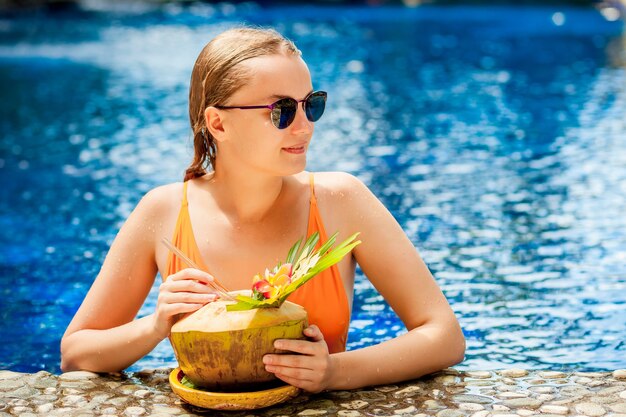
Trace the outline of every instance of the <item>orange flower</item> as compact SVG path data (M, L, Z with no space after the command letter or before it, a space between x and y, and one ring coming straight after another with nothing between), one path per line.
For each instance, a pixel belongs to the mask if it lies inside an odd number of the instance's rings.
M258 273L253 279L253 284L252 288L255 298L260 299L272 299L277 297L280 293L283 287L287 286L291 281L293 271L292 264L287 263L275 268L273 273L266 269L263 279Z

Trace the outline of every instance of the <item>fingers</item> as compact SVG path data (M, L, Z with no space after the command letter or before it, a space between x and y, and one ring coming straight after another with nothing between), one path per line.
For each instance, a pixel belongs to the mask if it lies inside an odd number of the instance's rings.
M167 304L186 303L196 303L202 305L217 299L217 295L213 293L204 293L182 292L165 292L160 293L158 297L158 302Z
M310 381L304 381L299 379L286 376L281 374L275 373L275 376L283 381L288 384L302 389L308 390L307 387L310 383Z
M211 275L203 271L191 268L187 268L169 276L160 286L154 318L154 329L157 334L166 337L169 333L172 325L185 314L196 311L205 305L216 300L218 297L211 285L214 279Z
M311 339L312 341L316 342L323 341L324 337L320 329L315 325L311 325L305 329L304 330L304 335Z
M297 353L304 355L315 355L319 350L315 344L317 342L306 341L308 340L284 339L280 339L275 341L274 346L275 348L283 351L287 351Z
M317 326L311 325L303 331L308 340L281 339L274 341L274 347L279 350L295 353L266 354L262 359L268 372L273 373L276 377L289 384L310 392L320 392L328 386L333 373L331 359L323 335Z
M188 280L166 281L161 284L160 289L171 292L188 292L207 293L211 293L215 291L209 286L198 282L193 280L187 279Z
M289 368L296 368L312 370L316 368L315 361L311 360L311 356L299 355L277 354L268 354L263 356L263 362L266 366L267 372L273 372L282 367ZM270 368L274 369L270 371Z
M323 390L326 385L326 380L330 370L330 363L327 355L319 355L315 357L302 355L291 355L281 354L279 355L265 355L263 359L267 371L274 374L278 378L287 383L310 392L319 392Z
M217 297L213 294L204 294L208 298L200 302L172 302L170 303L163 301L162 296L159 294L159 298L153 320L154 320L153 326L156 334L163 338L167 337L173 324L185 314L196 311Z
M191 280L195 280L204 283L209 284L214 281L213 276L201 270L196 269L192 268L187 268L182 270L181 270L174 274L170 275L167 279L167 281Z
M174 303L163 306L163 312L166 316L171 317L180 314L185 313L189 313L197 310L205 305L206 303Z
M199 302L204 303L208 302L206 295L216 293L211 285L206 285L212 283L213 277L203 271L191 268L187 268L169 276L160 286L159 299L164 298L162 300L170 303L179 302Z
M160 285L158 298L158 302L167 304L178 303L198 303L205 304L216 299L216 295L211 288L196 281L191 280L182 280L166 281Z
M319 328L315 325L312 325L304 329L304 334L310 340L284 339L279 339L274 342L274 346L276 349L294 352L306 355L313 355L321 353L318 349L323 348L322 350L327 350L327 347L324 341L324 337Z
M268 354L263 357L263 363L275 369L272 372L276 371L276 367L285 368L295 368L309 370L313 370L325 372L327 366L328 348L323 339L317 341L281 339L275 341L274 346L279 350L292 352L297 354L287 354L283 353L277 354ZM295 376L292 373L288 376Z
M288 378L292 380L297 380L301 383L312 382L317 378L313 370L308 369L294 368L282 367L270 366L266 366L266 371L274 373L278 377L284 380L283 378Z
M324 390L322 387L314 381L300 379L280 374L275 374L277 378L278 378L288 384L312 393L318 393Z
M206 284L213 282L213 277L209 274L203 271L191 268L187 268L169 276L160 286L157 302L157 314L160 320L170 323L172 318L182 313L187 313L195 311L208 303L216 300L218 296L210 285Z

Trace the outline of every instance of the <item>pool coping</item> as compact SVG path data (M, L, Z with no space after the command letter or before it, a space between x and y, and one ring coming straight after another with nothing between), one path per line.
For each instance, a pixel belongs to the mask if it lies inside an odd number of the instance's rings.
M358 390L325 392L318 394L303 393L284 403L263 409L244 411L217 411L202 409L186 404L171 390L168 380L171 369L160 369L114 374L98 374L81 371L56 375L43 371L31 374L0 370L0 417L11 416L27 417L40 415L53 416L198 416L206 415L227 416L330 416L355 417L364 416L509 417L539 415L546 417L563 416L626 417L626 370L616 370L612 372L571 372L510 369L495 371L460 371L450 368L419 379L398 384L370 387Z

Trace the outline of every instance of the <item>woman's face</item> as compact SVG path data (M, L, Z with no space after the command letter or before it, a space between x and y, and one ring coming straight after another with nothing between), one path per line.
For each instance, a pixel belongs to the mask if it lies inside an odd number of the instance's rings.
M220 110L224 129L223 140L218 142L218 161L233 162L240 168L246 166L274 175L290 175L304 170L306 163L306 154L314 129L314 123L308 120L300 102L294 120L287 128L279 129L272 124L270 117L271 109L236 109ZM225 105L230 106L244 106L269 105L282 98L289 97L299 100L303 99L313 90L309 71L303 60L297 56L277 54L254 58L243 62L252 75L251 79L230 98Z

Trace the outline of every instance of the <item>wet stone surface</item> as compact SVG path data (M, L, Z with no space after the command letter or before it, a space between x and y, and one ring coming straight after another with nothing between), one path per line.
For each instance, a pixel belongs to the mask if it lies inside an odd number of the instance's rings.
M508 417L539 415L545 417L573 416L592 417L626 417L626 370L593 373L539 372L511 369L499 371L483 371L461 372L450 369L417 380L395 385L372 387L360 390L328 392L314 395L304 393L288 402L260 410L222 412L202 409L184 403L170 388L168 381L169 368L132 373L100 375L88 372L74 372L57 375L42 371L34 374L25 374L0 370L0 417L57 416L71 417L104 416L150 416L154 417L215 415L244 417L255 416L279 417L284 416L330 416L357 417L361 416Z

